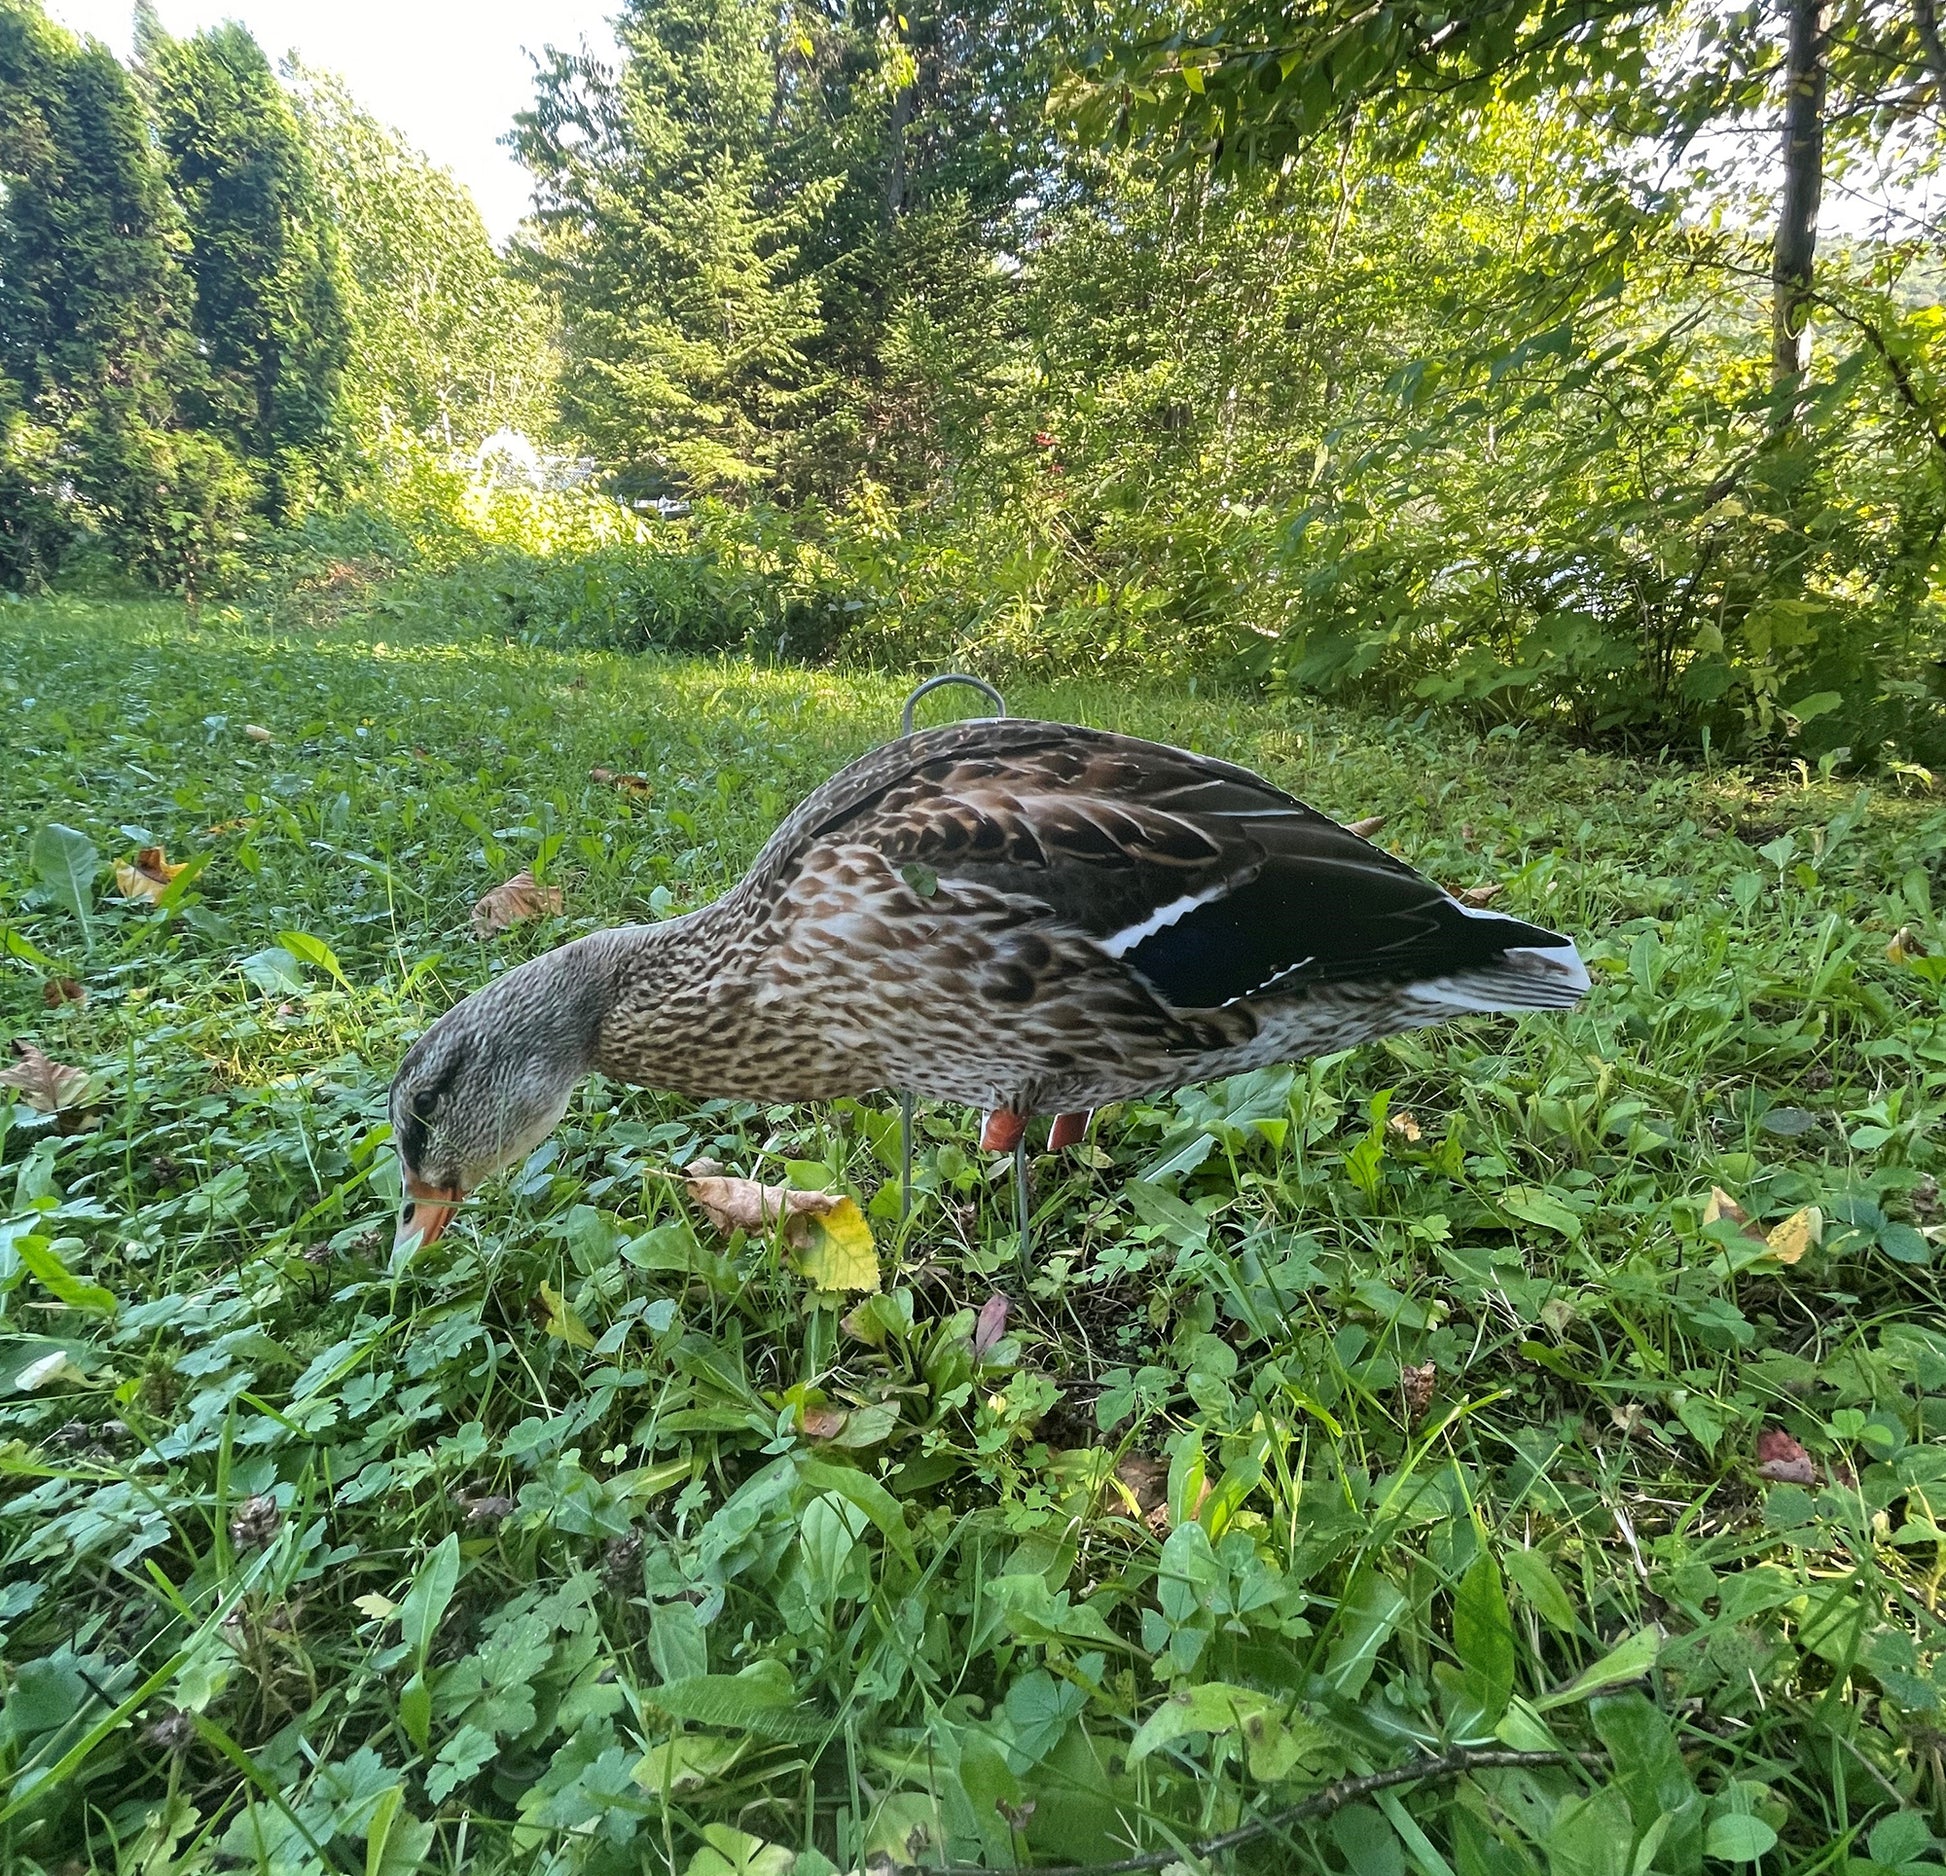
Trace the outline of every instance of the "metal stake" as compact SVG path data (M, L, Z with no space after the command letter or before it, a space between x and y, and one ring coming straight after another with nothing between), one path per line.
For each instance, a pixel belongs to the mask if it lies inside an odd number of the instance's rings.
M901 1222L910 1216L912 1202L914 1161L914 1120L915 1098L911 1090L900 1094L901 1174Z
M964 673L944 673L923 681L910 692L901 711L900 736L909 736L914 732L915 710L920 700L934 690L957 683L979 690L993 706L995 718L1004 718L1008 714L1003 696L997 688L985 680ZM900 1099L901 1151L901 1222L910 1216L912 1202L914 1155L914 1094L909 1090L902 1093ZM1019 1171L1020 1193L1025 1193L1024 1161ZM1025 1215L1022 1209L1023 1257L1025 1253Z
M1014 1149L1014 1181L1017 1221L1019 1232L1019 1260L1024 1270L1029 1266L1031 1254L1027 1133L1024 1127Z

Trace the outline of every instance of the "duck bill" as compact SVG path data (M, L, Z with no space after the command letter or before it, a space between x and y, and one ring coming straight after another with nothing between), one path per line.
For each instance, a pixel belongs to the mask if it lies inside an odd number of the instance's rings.
M443 1235L458 1209L463 1194L456 1188L431 1186L409 1177L406 1181L406 1197L395 1236L395 1251L411 1251L433 1243Z

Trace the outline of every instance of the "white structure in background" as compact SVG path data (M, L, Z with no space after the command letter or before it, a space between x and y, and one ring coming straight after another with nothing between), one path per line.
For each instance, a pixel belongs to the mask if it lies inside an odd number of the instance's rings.
M491 486L516 486L545 491L560 490L584 485L594 477L598 466L593 458L552 455L539 451L526 436L506 425L486 437L469 461L473 473Z

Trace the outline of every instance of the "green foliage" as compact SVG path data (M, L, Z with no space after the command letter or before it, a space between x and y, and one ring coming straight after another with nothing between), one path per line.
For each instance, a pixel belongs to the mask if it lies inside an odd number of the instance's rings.
M799 794L893 728L907 678L556 650L412 607L329 624L58 599L1 613L12 741L0 819L0 1025L93 1075L88 1124L0 1109L0 1637L0 1859L11 1867L543 1872L1098 1861L1192 1845L1427 1746L1594 1755L1385 1789L1240 1851L1239 1867L1484 1871L1938 1870L1931 1762L1946 1681L1932 1606L1946 1397L1938 1266L1946 818L1924 793L1678 767L1287 699L1267 706L1123 680L1017 689L1014 708L1166 737L1248 761L1341 817L1382 810L1401 853L1583 939L1597 989L1572 1016L1466 1023L1105 1113L1077 1155L1035 1160L1038 1266L1015 1263L1005 1165L976 1153L972 1115L921 1110L915 1218L899 1225L890 1102L803 1109L586 1087L560 1133L428 1250L395 1256L383 1086L426 1018L537 941L469 937L471 900L524 865L566 883L570 928L684 912L728 885ZM702 1229L666 1173L704 1153L738 1172L841 1186L874 1216L886 1291L841 1319L763 1245ZM141 841L206 863L172 904L92 899L92 955L58 884ZM1720 1186L1762 1226L1817 1205L1826 1229L1787 1265L1710 1200ZM995 1289L1012 1298L1004 1336L976 1344L976 1307ZM534 1302L551 1292L594 1342L545 1333ZM1783 1481L1760 1474L1766 1432L1804 1447ZM593 765L647 773L648 796L589 782ZM43 985L71 973L91 995L49 1006Z
M265 502L274 518L299 516L332 481L342 440L341 389L347 342L342 265L328 197L321 188L295 111L258 44L233 21L180 41L152 33L143 47L145 77L187 236L186 268L193 290L190 318L203 368L187 389L197 427L218 436L264 478Z
M338 79L302 69L296 75L296 105L342 257L349 333L344 393L354 428L368 448L382 447L388 430L398 428L448 449L470 449L503 425L544 437L552 422L553 366L550 325L534 293L502 265L472 199L459 183L358 106Z

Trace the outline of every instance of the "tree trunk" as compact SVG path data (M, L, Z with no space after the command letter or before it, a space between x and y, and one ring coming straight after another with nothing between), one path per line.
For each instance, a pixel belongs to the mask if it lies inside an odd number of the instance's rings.
M1822 185L1824 112L1828 71L1829 0L1789 0L1789 28L1783 138L1783 194L1773 256L1773 387L1801 392L1811 363L1810 302ZM1796 407L1792 397L1782 420L1788 422Z

